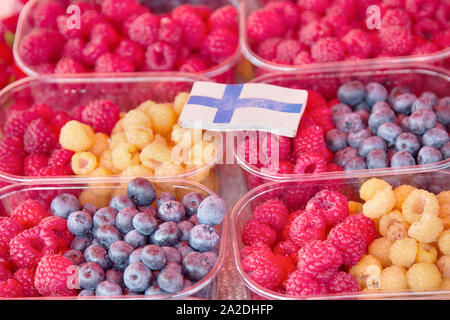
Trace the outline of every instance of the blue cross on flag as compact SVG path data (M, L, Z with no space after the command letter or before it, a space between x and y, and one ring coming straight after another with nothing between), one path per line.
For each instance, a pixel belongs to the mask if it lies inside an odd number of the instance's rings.
M180 116L180 125L185 128L199 128L214 131L255 130L270 132L280 135L294 137L306 105L308 94L306 90L291 89L272 85L255 83L231 85L208 82L196 82L193 86L188 100Z

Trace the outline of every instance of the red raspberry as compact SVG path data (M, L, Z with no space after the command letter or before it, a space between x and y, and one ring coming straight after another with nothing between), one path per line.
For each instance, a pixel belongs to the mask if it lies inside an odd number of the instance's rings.
M46 120L49 120L53 118L54 113L52 109L49 105L45 104L34 104L30 109L31 112L35 113L40 117Z
M280 42L283 41L281 38L269 38L259 43L259 44L256 49L256 54L262 58L271 61L275 60L277 52L277 48Z
M335 128L332 116L332 112L330 107L326 105L324 105L314 109L313 111L309 113L310 115L320 127L322 127L323 131L326 133L330 130Z
M436 11L439 5L440 1L434 0L405 0L405 8L411 16L418 20L420 19L429 17L433 15Z
M300 130L306 129L307 128L311 126L317 126L320 130L320 128L317 123L310 115L305 113L303 115L298 128L297 134L299 134ZM322 132L323 134L323 129Z
M156 42L148 47L145 54L146 69L150 71L166 71L173 70L176 62L177 57L177 53L175 49L171 46L163 42Z
M88 10L84 12L83 11L81 18L81 32L84 37L89 37L92 29L95 25L108 22L108 20L106 16L100 12L96 10Z
M71 110L70 115L71 118L80 122L82 122L82 113L84 110L86 106L84 105L79 105Z
M247 33L249 38L257 42L261 42L267 39L275 37L279 37L283 35L285 31L284 23L282 17L273 10L260 9L251 13L247 21Z
M366 58L370 56L372 52L372 44L371 37L367 33L360 29L353 29L344 36L342 40L346 46L348 54L357 55L361 57Z
M121 22L131 15L139 10L140 8L139 4L134 0L123 0L119 1L115 0L103 0L101 3L101 9L104 15L109 18L117 22Z
M134 65L127 59L117 54L113 53L105 53L96 60L95 67L95 72L100 73L123 72L134 72Z
M309 47L313 45L317 41L321 38L328 37L332 35L331 30L328 25L322 22L318 21L312 21L301 28L298 35L299 41Z
M60 15L65 15L65 9L63 5L59 1L51 0L46 0L38 3L33 9L32 14L35 27L50 28L54 28L56 25L56 18Z
M311 111L323 106L327 106L327 102L323 96L319 93L313 90L307 90L308 92L308 97L306 109L307 111L312 113Z
M160 20L160 24L158 34L158 41L162 41L167 43L175 47L179 47L182 42L182 30L178 23L169 17L164 17Z
M314 62L311 57L308 51L300 51L294 59L293 64L298 66L308 64L310 64Z
M291 153L292 143L290 138L284 136L280 136L272 134L267 134L264 138L262 144L265 153L269 159L274 159L275 156L281 161L289 159ZM275 149L277 150L272 150L271 148ZM273 153L275 151L274 155Z
M326 10L330 5L329 1L327 0L297 0L297 5L303 10L310 10L319 13L324 13Z
M6 268L2 265L0 265L0 281L5 281L10 278L11 278L12 274L11 270L10 270Z
M328 241L341 251L343 259L343 264L350 266L357 264L362 257L366 251L367 245L363 235L361 233L358 228L349 224L339 224L332 229L328 235L327 241Z
M345 57L345 53L346 49L344 44L339 40L335 38L331 37L327 37L318 40L317 42L312 45L311 50L311 55L314 60L321 63L327 62L342 61Z
M319 126L310 126L300 130L294 139L294 146L293 148L294 154L297 158L300 154L308 152L315 152L319 153L322 157L326 157L328 152L324 138L323 131Z
M209 68L208 67L206 63L205 63L203 59L195 58L191 58L187 60L179 67L180 72L197 73L205 70Z
M424 44L416 46L414 50L410 53L413 55L421 55L426 54L433 53L439 50L439 48L434 45L434 44L430 42L429 42L424 43Z
M326 223L329 228L343 221L349 214L348 207L348 203L346 197L338 192L326 190L322 190L316 194L313 198L309 200L306 206L306 210L312 212L319 214L324 217Z
M437 34L432 40L432 41L435 45L441 49L446 49L444 48L450 47L450 30L446 30Z
M291 240L299 246L302 247L311 242L317 240L325 240L326 236L326 225L324 219L319 215L315 213L309 212L305 212L294 219L290 227L289 234Z
M390 9L385 12L381 20L381 24L382 28L383 28L391 26L398 26L403 27L410 28L411 24L411 20L407 12L403 9L395 8L397 9Z
M13 238L19 234L23 230L23 226L18 222L9 217L1 217L0 220L0 244L3 244L8 245L12 238Z
M91 38L101 37L105 39L105 40L111 48L115 47L119 42L121 40L121 36L120 36L112 25L108 23L99 23L94 26L91 31Z
M136 42L145 47L147 47L153 43L158 40L158 32L159 22L156 16L150 13L146 13L139 16L129 25L128 34L130 39Z
M0 141L0 157L8 156L16 154L17 155L24 155L25 153L23 147L22 139L17 138L13 136L9 136L2 138Z
M51 239L57 239L58 244L57 245L57 249L64 249L69 247L73 239L73 234L68 230L67 225L67 221L63 218L56 216L51 216L44 218L38 225L42 228L40 236L44 239L48 238Z
M81 13L83 13L89 10L96 10L97 8L97 6L85 0L76 0L71 2L72 5L77 5L80 9Z
M425 18L417 21L414 25L413 30L414 34L424 39L431 39L440 32L441 29L439 23L434 20L430 18Z
M272 290L276 290L281 284L283 280L284 271L280 264L273 253L269 251L260 251L246 256L241 260L244 271L249 275L249 277L253 280L260 285L267 289Z
M440 23L443 30L448 30L450 27L450 21L449 17L450 11L450 2L446 1L445 2L441 2L441 4L437 10L435 14L435 19Z
M30 154L42 154L49 153L53 149L54 149L57 143L57 137L53 132L51 127L47 124L45 120L41 119L36 119L31 122L26 129L24 135L24 147L26 152Z
M275 59L277 63L284 64L293 64L293 62L298 53L302 50L302 46L300 42L296 40L287 39L282 41L278 44L276 51L276 57Z
M36 297L40 295L34 285L35 268L21 268L16 271L13 276L16 281L19 282L23 289L23 296L26 297Z
M299 11L296 5L289 1L270 1L265 7L265 9L275 11L283 20L284 25L288 28L292 29L296 28L299 22Z
M414 39L409 29L404 27L394 26L382 28L379 33L380 44L383 51L394 56L405 55L409 54L413 50L414 46Z
M262 243L271 246L275 243L277 235L275 231L268 225L260 223L257 219L250 219L246 224L242 232L242 240L244 244L250 246L258 243Z
M144 57L145 53L141 46L137 43L128 39L123 39L117 46L114 53L121 57L126 59L131 62L136 70L140 68L144 61Z
M344 293L359 292L360 290L358 283L354 277L348 273L341 271L334 274L333 278L327 283L327 288L329 293L333 294Z
M41 227L34 227L24 231L12 239L10 243L10 255L12 260L18 268L36 267L41 257L54 251L57 247L57 243L56 239L46 239L45 241L40 237Z
M249 255L260 252L261 251L265 251L272 252L270 247L265 244L259 242L251 246L244 246L241 250L240 254L241 258L243 258Z
M34 155L30 155L24 158L24 165L23 172L25 176L37 176L40 169L47 166L49 160L48 156L40 154L36 154Z
M27 63L33 65L48 62L57 58L60 52L62 45L64 42L60 34L53 30L40 28L36 28L29 32L20 43L19 52L20 57Z
M174 10L172 13L172 19L176 21L180 26L182 30L183 34L183 38L185 45L191 48L199 48L207 34L207 27L201 17L199 17L196 13L189 10L180 11Z
M277 165L277 163L276 162L272 162L267 166L266 166L260 170L266 172L267 172L271 174L283 175L292 174L293 172L294 167L291 161L287 160L280 160Z
M269 200L255 208L254 213L254 218L263 224L266 224L270 226L277 232L282 230L286 223L289 215L289 212L285 205L280 200L272 199L274 200Z
M275 255L275 259L279 264L282 270L283 275L282 278L282 282L281 287L285 286L285 281L292 272L296 271L296 267L291 258L281 255Z
M295 166L293 172L299 174L314 174L319 173L326 172L326 160L322 155L317 152L306 152L298 154Z
M78 38L82 36L82 30L78 28L73 28L69 27L68 22L69 18L71 17L65 15L61 15L56 18L57 28L60 34L66 39Z
M299 210L295 211L289 215L286 223L283 229L280 234L281 241L282 240L291 240L289 234L290 228L293 222L296 218L304 213L304 211L302 210Z
M83 122L89 125L93 128L95 132L101 132L105 134L109 135L120 117L120 110L118 106L112 102L108 100L94 100L85 107L82 113Z
M308 201L316 192L317 187L313 184L303 183L304 184L293 183L284 189L282 194L283 196L283 200L290 209L294 210L303 209Z
M55 132L59 135L61 129L67 122L71 120L71 119L67 113L63 111L56 111L55 113L54 111L53 117L51 123L51 125L54 131Z
M298 252L300 248L298 245L291 240L284 240L286 241L281 241L276 244L273 249L273 253L276 255L279 255L291 258L293 262L297 262L298 258Z
M68 282L71 275L71 270L72 262L63 256L61 255L48 255L50 256L45 256L40 260L36 270L34 284L39 293L44 296L71 296L76 295L76 290L68 288Z
M42 219L48 216L48 213L44 205L39 201L30 199L27 200L17 207L14 210L11 214L11 218L21 223L24 229L28 229L35 226L39 224Z
M66 57L71 58L78 62L79 63L83 63L84 58L83 55L83 49L85 44L82 38L76 37L78 38L73 38L66 41L61 51L61 56L62 58Z
M83 52L84 62L87 64L93 66L95 65L98 58L109 51L109 47L105 39L101 37L99 37L91 39L91 41L87 43L83 49L82 54Z
M343 168L340 166L336 164L332 163L328 163L327 166L327 172L330 172L343 171Z
M14 279L8 279L8 280L1 282L0 283L0 297L7 298L18 298L23 297L23 292L22 287L19 282Z
M363 236L366 242L366 245L369 245L377 238L378 234L377 229L374 222L369 218L365 216L362 214L356 214L349 216L344 220L344 224L347 224L352 226L359 230Z
M209 20L209 26L211 30L222 28L227 28L237 30L238 26L238 13L234 6L230 5L226 5L217 9L210 15Z
M70 164L72 156L73 156L74 152L69 150L63 149L58 149L53 152L48 161L48 165L52 167L65 166Z
M227 28L220 28L211 31L205 38L202 44L202 51L205 55L209 56L211 60L215 62L220 63L235 53L239 43L237 32Z
M259 140L257 136L256 135L252 135L246 136L243 135L244 138L240 144L239 142L237 153L239 158L243 160L247 163L253 165L255 165L260 167L261 165L259 157Z
M205 5L196 5L191 7L194 13L197 14L205 23L209 21L209 18L213 12L213 10L209 7Z
M47 176L51 177L50 176L54 177L59 176L68 176L73 174L73 172L70 167L69 169L67 166L63 167L59 166L55 167L51 166L46 166L48 167L41 168L38 173L38 176L44 177Z
M60 59L55 68L54 73L57 74L66 74L77 73L81 73L85 72L85 70L83 66L75 60L74 59L67 57L63 57L65 58Z
M325 286L312 278L309 274L307 274L302 271L296 271L291 274L287 280L286 285L286 294L296 296L312 296L323 295L327 293Z
M22 175L23 169L23 161L22 156L14 154L10 154L12 155L4 156L0 157L0 172L1 172L13 175Z
M3 131L5 135L16 137L21 140L22 140L26 129L30 122L38 118L37 114L29 110L25 110L23 111L18 111L11 114L6 121L3 128Z

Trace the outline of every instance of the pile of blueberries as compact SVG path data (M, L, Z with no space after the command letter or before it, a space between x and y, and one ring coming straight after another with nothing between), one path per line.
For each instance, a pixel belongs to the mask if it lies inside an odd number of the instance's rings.
M394 87L390 92L381 84L377 82L371 82L365 85L359 81L349 81L339 87L337 95L340 102L332 107L332 114L336 129L328 131L325 138L328 147L335 153L334 162L347 170L357 170L432 164L450 158L449 130L450 124L450 97L439 98L432 92L423 92L419 97L412 93L408 88L401 86Z
M66 193L59 195L52 200L51 209L54 215L66 218L69 231L75 236L68 251L64 255L78 266L78 284L81 289L79 296L146 295L164 295L171 294L184 290L205 277L217 263L220 237L214 227L222 222L226 213L226 207L223 200L214 196L205 197L197 192L187 193L179 203L171 192L162 192L158 197L152 183L142 178L134 178L127 186L127 195L119 195L113 198L108 207L98 209L93 206L85 205L81 208L79 200L75 197ZM156 208L152 205L156 199Z

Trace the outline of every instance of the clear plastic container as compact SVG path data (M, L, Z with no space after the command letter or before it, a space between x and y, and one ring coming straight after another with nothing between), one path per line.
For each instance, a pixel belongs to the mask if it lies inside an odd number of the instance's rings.
M349 299L450 299L450 291L433 291L421 292L409 291L368 293L364 292L347 294L326 295L311 297L295 297L271 291L264 288L251 279L245 272L241 263L240 251L243 247L242 238L242 230L249 219L253 218L253 209L259 204L284 193L297 189L304 191L308 187L316 192L331 185L348 198L348 200L359 201L359 188L368 179L374 177L383 179L395 187L405 183L436 193L446 190L450 190L450 171L405 170L404 172L398 173L387 172L379 175L374 175L368 172L365 176L355 177L340 177L312 176L280 182L272 182L255 188L242 197L233 209L231 216L232 245L235 265L240 277L246 285L249 295L257 299L332 299L336 300Z
M74 183L64 184L60 183L44 184L38 184L32 183L11 185L0 190L0 205L3 207L4 213L8 214L13 211L16 206L29 199L35 199L43 201L48 207L52 198L60 193L70 193L76 195L86 192L108 192L112 195L126 193L126 189L118 182L114 182L110 179L105 179L104 184L93 186L86 181L81 180ZM129 296L107 297L107 299L182 299L187 297L205 299L217 299L217 277L223 265L226 253L226 245L228 242L228 214L222 223L215 227L221 238L218 247L218 261L206 277L196 283L191 287L179 292L172 294L153 296ZM158 193L164 191L169 191L175 194L178 198L190 192L198 192L206 196L216 195L212 190L198 183L177 179L161 182L150 179L149 180L153 182ZM105 299L105 297L69 297L64 299ZM32 299L56 299L49 297L42 297L40 298L29 298Z
M32 30L32 14L37 4L43 0L30 0L21 11L15 37L13 51L16 63L28 76L35 76L41 73L33 66L29 65L24 61L22 59L19 53L19 48L23 38ZM241 57L239 45L235 53L220 64L199 73L204 76L215 80L219 82L232 83L234 79L235 66ZM239 11L240 1L236 0L215 0L211 1L203 0L198 1L188 0L182 0L180 1L164 3L159 2L155 2L155 5L163 6L164 12L169 12L173 9L175 5L187 4L191 3L197 5L204 4L214 9L224 5L232 5ZM123 75L130 77L141 77L155 74L152 72L133 72L131 73L123 73ZM116 76L116 74L98 74L101 76Z
M387 68L370 69L340 70L341 69L317 72L307 70L283 73L272 73L254 79L251 83L262 83L302 89L311 89L320 93L328 100L335 98L338 86L343 83L350 80L358 80L364 83L372 81L377 81L385 85L388 89L397 85L402 85L408 87L411 91L416 93L426 91L430 91L435 92L439 97L450 96L450 72L444 69L425 65L418 66L408 65L409 66L396 68L391 67ZM282 181L292 179L299 179L305 174L271 174L263 171L259 168L246 162L235 153L235 157L237 162L245 172L249 189L269 181ZM450 167L450 159L449 159L430 165L418 165L411 167L377 169L328 173L319 173L314 176L347 176L364 177L370 175L401 173L406 171L413 170L420 172L423 170L436 169L440 169Z
M46 75L35 78L26 78L12 84L0 92L0 127L4 124L6 118L5 110L16 101L24 100L36 103L45 103L56 110L62 110L69 112L72 108L96 99L108 99L116 103L124 112L136 107L141 103L147 100L152 100L159 103L168 102L173 102L174 97L179 93L185 91L189 92L195 81L208 81L204 77L196 75L179 73L163 73L144 76L136 75L132 78L122 74L116 74L112 77L101 76L94 74L84 78L77 75L72 75L58 78L50 75ZM214 171L216 161L214 158L210 163L175 177L158 177L154 180L162 180L174 178L184 178L196 181L201 181L213 189L215 184L215 175ZM0 171L0 180L11 183L33 182L38 183L49 181L49 178L39 177L15 176ZM52 177L51 181L59 183L75 183L79 180L97 180L96 178L73 176L72 180L68 180L67 177ZM130 177L114 177L120 180L127 181Z
M242 53L255 67L255 71L256 75L261 75L268 72L297 71L297 70L324 71L338 68L343 69L358 70L361 68L377 68L384 67L388 65L401 65L413 63L417 64L421 63L443 65L447 68L450 62L450 47L433 53L420 55L413 55L385 58L377 58L365 59L354 61L342 61L326 63L316 63L299 66L292 65L278 64L258 56L252 48L250 41L247 35L247 21L250 14L254 11L262 8L267 1L263 0L241 0L241 46Z

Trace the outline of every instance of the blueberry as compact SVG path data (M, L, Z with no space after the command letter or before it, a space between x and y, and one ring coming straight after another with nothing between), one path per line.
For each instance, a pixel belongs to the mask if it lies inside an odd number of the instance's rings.
M81 290L78 295L79 296L95 296L95 292L94 290L90 290L84 289L85 290Z
M412 133L408 132L409 133L403 133L398 136L395 143L395 147L397 151L406 151L414 155L420 148L420 142L416 135Z
M423 92L420 97L424 97L431 100L433 107L437 105L439 102L439 100L435 93L428 91L424 92Z
M103 269L107 269L110 263L107 252L103 247L95 245L91 245L85 250L84 255L86 262L94 262L100 265Z
M70 246L70 249L79 251L84 252L86 248L90 246L92 241L91 236L87 235L88 236L74 237Z
M432 128L423 135L422 140L423 145L428 146L432 146L439 149L443 147L449 140L449 136L446 130L445 130L438 128Z
M377 136L373 136L366 139L360 144L359 151L359 155L364 158L366 158L368 154L371 150L378 149L387 150L387 148L386 144L383 139Z
M79 265L85 262L85 260L82 252L77 250L69 250L64 253L64 257L65 257L71 261L74 265Z
M208 251L214 248L218 245L220 238L218 234L212 226L203 224L199 224L192 229L190 234L189 245L196 250L203 252Z
M193 281L198 281L204 278L210 271L213 267L208 259L204 254L197 252L192 252L184 258L182 263L183 271L188 278Z
M136 205L141 206L147 206L152 204L156 198L156 192L155 188L151 182L146 179L142 178L135 178L128 183L127 188L127 192L128 196Z
M361 157L359 156L355 156L348 160L343 168L344 170L345 171L349 171L362 170L367 169L366 161Z
M118 285L109 281L102 281L97 287L95 291L95 295L98 296L117 296L122 295L122 288Z
M181 255L182 259L184 259L189 253L194 252L194 249L191 247L189 245L187 241L182 241L175 245L175 248L177 248Z
M143 292L150 286L150 282L152 278L152 273L142 262L138 262L129 265L125 270L123 277L125 286L132 291L138 293Z
M377 132L379 125L380 127L383 123L392 122L396 122L396 116L394 112L390 109L385 108L381 108L370 115L368 123L369 127L374 133Z
M69 230L73 235L78 236L83 236L89 234L89 233L92 229L93 225L92 217L89 213L82 211L75 211L77 212L72 212L69 216L67 220L67 226Z
M172 193L168 192L164 192L160 194L157 199L157 205L158 209L164 202L171 200L176 201L176 198Z
M184 220L177 223L177 226L180 231L182 235L181 236L180 241L188 241L189 239L190 232L194 225L190 222L186 220Z
M410 132L409 125L409 116L402 115L398 115L397 119L397 123L404 133L405 132Z
M124 195L117 195L111 200L109 206L114 208L115 209L119 212L123 209L126 208L135 208L135 204L133 202L128 196Z
M182 200L182 203L185 208L186 213L189 217L190 216L197 213L197 211L198 207L203 200L204 200L204 196L200 193L196 192L191 192L184 196Z
M97 210L98 210L96 206L95 205L90 203L87 203L82 206L82 210L87 212L92 215L94 215Z
M157 217L157 210L151 205L152 206L147 206L141 207L143 206L138 207L138 211L144 213L148 214L154 217Z
M367 125L368 120L370 116L370 115L369 111L363 110L356 110L354 113L358 115L359 115L362 120L365 126L366 125Z
M105 280L109 281L118 285L121 287L123 287L123 271L119 269L113 268L108 270L107 270L105 274Z
M52 201L50 207L51 210L54 215L67 219L70 214L77 211L81 210L81 205L79 200L74 195L63 193L56 196Z
M134 248L141 247L145 245L147 241L147 237L143 235L136 230L132 230L125 235L124 240L126 242L132 246Z
M134 248L129 244L123 241L116 241L110 246L109 251L108 253L109 257L114 264L121 267L127 264L129 259L130 254L133 252Z
M153 243L161 247L166 246L174 246L178 242L181 237L181 233L177 226L177 224L173 222L166 222L159 225L158 229L152 234L151 239Z
M445 131L446 132L447 132L447 128L445 126L438 122L436 122L436 124L434 128L440 129Z
M344 167L348 160L356 156L358 156L358 150L355 148L349 147L345 147L347 148L344 148L335 153L334 159L334 163L342 167Z
M436 114L437 120L445 126L448 126L450 123L450 105L438 104L434 109L434 110Z
M193 215L190 217L189 217L188 221L191 222L194 226L199 224L198 218L196 213L195 215Z
M159 270L163 269L166 264L167 260L166 254L163 248L159 246L155 245L148 245L143 248L143 249L141 253L141 259L144 264L149 268L152 270Z
M359 81L350 81L345 83L338 88L337 96L340 101L349 105L355 106L364 100L366 96L366 90L364 85Z
M393 102L392 107L394 111L400 114L409 114L413 112L412 109L414 103L417 99L416 95L412 93L406 93L399 95L395 98Z
M444 160L448 160L446 159L450 158L450 142L448 142L440 149L442 150L440 150L443 156Z
M423 96L421 97L416 99L413 104L411 110L412 114L413 113L421 109L427 109L432 110L434 106L434 104L433 100L425 96L424 98Z
M148 296L163 295L165 294L158 285L157 283L153 283L145 292L145 295Z
M370 130L367 129L363 129L358 131L350 133L347 138L348 144L353 148L359 148L360 144L366 139L372 136L372 134Z
M339 117L337 121L336 126L337 129L346 133L350 133L353 132L358 131L364 128L364 123L359 114L353 113L346 113Z
M182 258L180 253L177 248L171 247L167 247L163 247L167 260L167 263L175 263L180 264L182 260Z
M388 100L389 104L393 105L394 101L396 97L402 94L408 93L410 92L408 88L407 87L397 86L399 87L394 87L391 91L388 97Z
M220 224L224 219L227 212L226 204L224 200L216 196L209 196L201 202L198 208L197 217L200 224L205 224L213 226Z
M180 202L172 200L171 200L164 202L158 209L158 214L159 218L165 222L178 222L182 220L184 218L185 214L185 208Z
M437 104L439 105L450 106L450 96L446 96L448 97L444 97L440 99L439 100Z
M377 135L386 141L389 146L390 146L394 145L397 137L402 133L402 130L397 124L390 122L382 124L378 129L377 134Z
M442 161L443 159L441 152L436 148L432 146L423 146L419 151L417 157L417 162L419 165L423 165L432 164Z
M390 110L391 109L390 105L386 102L385 101L381 101L376 103L372 106L371 112L373 113L379 110L385 108Z
M334 152L346 147L347 145L347 134L337 129L331 129L326 133L325 137L325 141L327 145L328 148Z
M152 234L155 230L158 224L156 219L150 214L142 212L139 212L133 217L132 224L134 228L142 234L148 236Z
M427 109L420 109L411 115L409 119L408 126L411 131L412 132L417 135L423 135L427 131L435 126L436 122L436 117L435 113L431 110Z
M107 225L103 225L97 229L95 233L95 237L101 246L105 247L106 248L110 248L111 245L116 242L122 240L122 235L120 231L114 226Z
M362 110L365 111L370 112L371 110L371 106L364 101L355 106L355 112L358 111Z
M414 157L409 152L405 151L397 151L393 156L391 160L391 167L399 167L412 166L416 164Z
M367 157L367 168L370 169L374 169L387 168L388 166L388 159L386 151L385 151L381 149L375 149L371 151L370 151Z
M143 248L137 248L130 254L129 259L129 264L137 262L142 262L141 257L141 255Z
M340 103L338 104L336 104L331 107L333 121L334 121L335 124L337 121L343 114L350 113L352 112L352 108L346 104Z
M95 212L93 216L93 220L94 226L95 227L97 228L101 226L106 225L114 226L116 222L117 210L111 207L104 207Z
M157 283L160 288L166 292L171 293L175 293L183 289L183 275L177 269L168 267L162 270L158 275L157 279Z
M119 230L123 233L125 234L132 230L133 230L133 226L132 221L134 217L138 214L138 211L134 208L128 207L119 211L116 218L116 225Z
M104 271L100 265L94 262L83 263L79 268L78 275L78 283L82 289L95 289L99 283L105 279L105 275Z
M204 256L207 260L210 265L213 266L215 265L218 259L218 256L216 252L212 251L208 251L203 253Z
M184 278L183 283L183 287L182 289L184 290L191 287L193 284L193 282L186 278Z
M371 82L366 85L366 92L367 92L365 100L366 101L368 105L372 106L376 103L380 101L384 101L387 99L388 93L386 88L381 84L377 82Z

